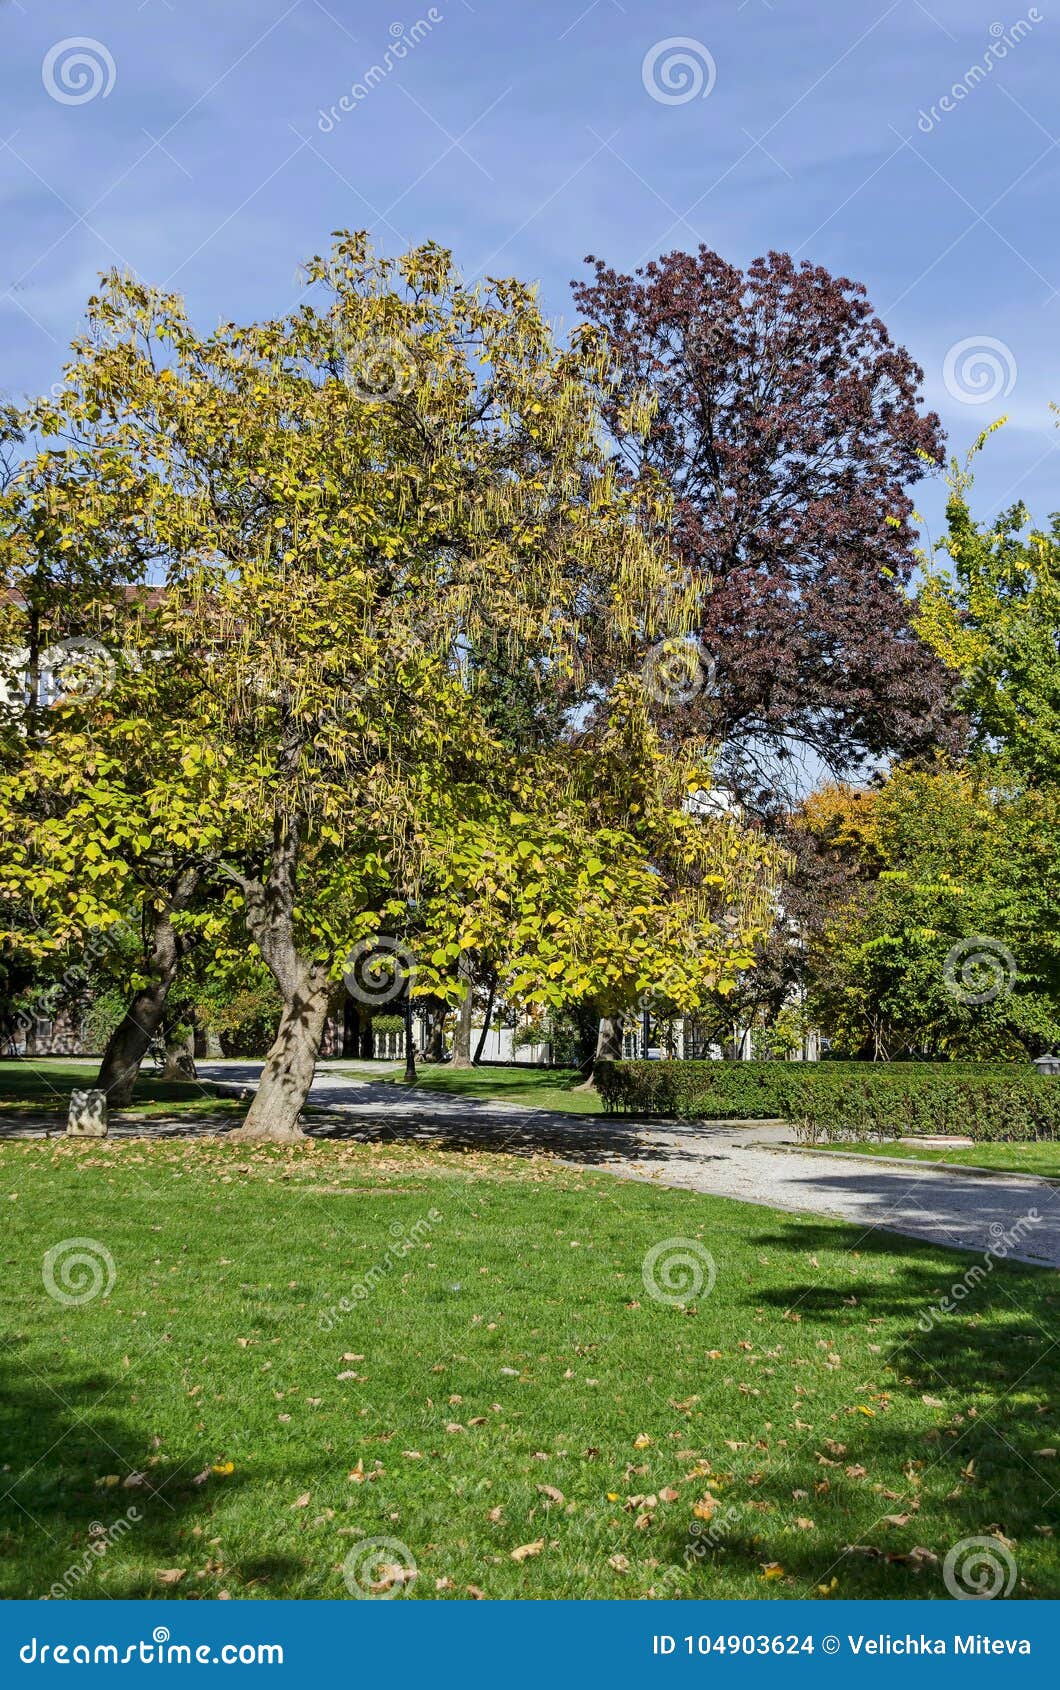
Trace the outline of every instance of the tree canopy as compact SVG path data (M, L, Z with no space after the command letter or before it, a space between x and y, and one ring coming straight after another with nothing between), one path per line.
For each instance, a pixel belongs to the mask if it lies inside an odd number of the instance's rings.
M680 700L675 733L699 732L723 746L723 776L745 802L768 813L782 808L791 758L802 748L840 775L857 769L867 755L916 754L953 739L947 670L914 632L907 588L916 560L911 489L943 454L939 420L920 400L921 370L875 316L861 285L775 251L740 271L703 246L694 254L673 252L629 276L591 258L592 278L573 284L578 308L607 338L621 376L601 398L619 462L632 486L661 485L672 497L674 543L699 588L696 627L709 661L709 682ZM632 427L628 418L646 396L652 402L647 428Z
M210 892L201 920L242 923L284 1000L280 1026L245 1131L292 1137L346 951L371 932L400 934L417 953L416 991L449 990L462 946L504 940L513 990L539 1002L565 991L613 994L666 967L686 994L733 972L776 874L776 852L731 826L697 824L682 810L684 766L663 759L638 678L647 652L683 635L693 615L694 589L665 542L665 500L645 486L623 486L602 449L598 394L610 361L602 335L586 328L560 347L526 286L507 280L467 289L444 251L429 245L394 261L375 258L362 235L345 235L306 268L311 296L284 319L197 333L178 298L114 274L89 304L89 322L58 395L32 406L17 426L33 446L5 504L5 557L25 558L30 514L48 512L47 556L88 558L95 570L81 613L105 619L121 606L123 640L135 629L138 660L49 711L44 733L24 739L2 796L12 819L3 866L8 893L27 887L59 923L117 922L144 862L166 845ZM502 671L520 712L498 710L496 681ZM429 921L444 906L450 920L443 944ZM13 621L27 614L25 594L8 607Z

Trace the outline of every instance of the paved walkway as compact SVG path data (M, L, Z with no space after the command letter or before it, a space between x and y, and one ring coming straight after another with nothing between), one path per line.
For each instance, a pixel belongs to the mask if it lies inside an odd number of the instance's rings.
M718 1123L676 1127L609 1117L564 1115L507 1103L396 1086L365 1073L319 1071L310 1095L310 1107L328 1112L316 1129L328 1134L365 1140L396 1139L448 1147L538 1150L575 1163L596 1165L615 1174L736 1199L794 1213L842 1219L868 1229L879 1227L933 1243L978 1252L1002 1248L1002 1235L1019 1228L1009 1258L1060 1267L1060 1184L1024 1177L941 1172L922 1165L885 1166L871 1158L783 1149L791 1130L781 1123ZM252 1087L261 1069L258 1063L199 1063L201 1077Z

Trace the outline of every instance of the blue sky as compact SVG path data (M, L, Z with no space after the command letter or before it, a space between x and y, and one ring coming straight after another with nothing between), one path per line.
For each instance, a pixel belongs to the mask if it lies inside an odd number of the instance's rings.
M17 396L54 382L98 270L116 263L184 291L200 324L281 311L297 297L297 267L340 226L368 227L390 251L429 237L453 247L466 273L513 273L540 281L545 306L560 326L572 321L568 283L590 251L626 269L662 251L706 243L739 264L770 248L786 249L864 282L878 311L925 368L925 389L958 452L1002 412L1011 422L980 464L976 500L983 510L1023 496L1041 516L1060 504L1060 439L1048 404L1060 400L1060 222L1058 218L1060 9L1013 0L715 0L536 0L383 0L0 0L0 390ZM919 500L935 532L942 503L937 487ZM388 46L415 38L402 57L385 58Z

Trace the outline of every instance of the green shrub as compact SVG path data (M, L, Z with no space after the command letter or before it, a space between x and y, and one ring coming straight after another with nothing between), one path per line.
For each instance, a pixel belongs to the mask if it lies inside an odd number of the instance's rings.
M930 1134L961 1134L982 1141L1024 1141L1060 1137L1060 1080L1046 1079L1020 1064L823 1062L817 1063L692 1061L632 1061L597 1065L596 1081L606 1112L674 1116L701 1120L782 1118L792 1123L798 1136L808 1142L879 1139Z
M596 1064L595 1079L607 1112L666 1114L705 1119L747 1119L786 1116L792 1103L801 1090L803 1065L784 1062L675 1061L628 1061Z
M852 1080L844 1086L826 1086L805 1098L801 1109L792 1118L798 1136L806 1141L882 1141L903 1136L962 1135L978 1142L1023 1142L1060 1138L1060 1083L1016 1069L1008 1073L937 1073L882 1081L871 1078Z

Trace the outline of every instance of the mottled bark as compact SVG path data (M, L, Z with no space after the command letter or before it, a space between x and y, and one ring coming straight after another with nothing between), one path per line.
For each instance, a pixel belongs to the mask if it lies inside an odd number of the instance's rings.
M487 1000L482 1027L473 1057L473 1065L477 1066L481 1063L493 1013L497 983L495 974L491 973L488 988Z
M621 1019L614 1017L601 1017L598 1025L595 1051L589 1071L585 1079L577 1089L587 1091L595 1088L595 1068L599 1063L621 1060L623 1039Z
M164 1066L160 1078L169 1081L187 1081L197 1079L195 1063L194 1038L192 1030L188 1028L179 1031L166 1040Z
M457 1007L457 1018L451 1053L450 1066L455 1069L469 1069L473 1066L471 1045L474 1004L474 989L470 954L462 951L459 963L459 976L465 988L465 995Z
M256 1092L243 1125L231 1135L234 1139L288 1142L302 1140L301 1114L312 1083L329 1002L330 988L326 970L310 967L285 1001L276 1038L268 1054Z
M172 917L187 907L200 882L200 868L189 868L180 875L164 905L150 915L150 953L146 971L149 982L135 992L121 1020L108 1041L96 1081L96 1088L106 1092L110 1107L126 1107L130 1102L142 1062L160 1029L169 993L176 978L186 946L173 925Z
M267 1056L259 1084L244 1123L231 1135L234 1139L291 1142L304 1138L300 1117L312 1083L331 995L327 963L300 953L295 938L297 874L301 843L300 817L281 813L275 818L272 856L268 876L263 882L235 874L244 894L247 926L279 988L283 1005L277 1036Z

